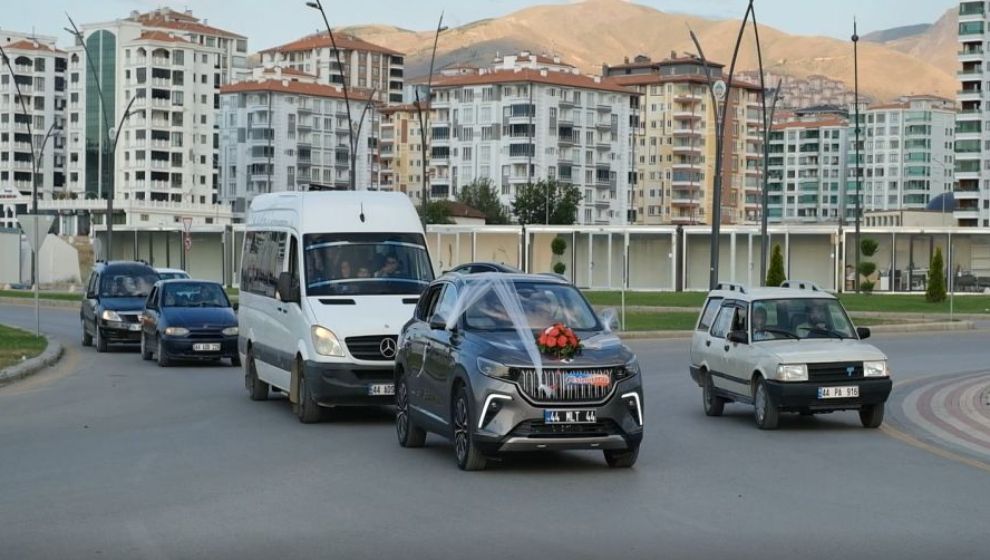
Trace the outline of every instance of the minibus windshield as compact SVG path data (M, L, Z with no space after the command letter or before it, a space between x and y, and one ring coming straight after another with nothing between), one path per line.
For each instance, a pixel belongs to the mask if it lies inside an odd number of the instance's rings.
M304 236L306 296L364 295L410 295L419 294L433 278L433 272L422 235L411 233L338 233L332 234L309 234Z

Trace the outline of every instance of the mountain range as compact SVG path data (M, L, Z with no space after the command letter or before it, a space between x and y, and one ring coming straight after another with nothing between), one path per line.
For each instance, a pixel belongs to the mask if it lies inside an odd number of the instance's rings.
M602 64L617 64L642 53L656 60L695 51L687 30L694 30L708 58L729 65L738 28L738 20L722 20L662 11L623 0L587 0L565 4L532 6L497 18L487 19L448 29L440 35L435 69L454 64L488 65L497 53L508 54L524 50L537 53L556 54L586 73L600 73ZM889 100L906 94L933 94L952 98L957 87L955 65L957 15L954 8L933 24L877 32L864 36L859 46L860 89L877 100ZM797 77L819 74L853 84L853 55L850 42L827 37L793 35L761 24L760 33L765 69ZM409 80L427 75L434 31L414 31L386 25L351 26L343 30L369 41L406 53L406 75ZM755 70L758 66L752 32L746 34L736 67L741 70Z

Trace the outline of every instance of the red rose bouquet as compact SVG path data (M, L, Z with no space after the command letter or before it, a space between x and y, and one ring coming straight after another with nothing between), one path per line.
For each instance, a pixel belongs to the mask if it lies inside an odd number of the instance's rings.
M573 330L561 323L557 323L545 329L537 338L537 343L539 348L542 353L560 359L569 358L580 353L582 347L581 342L576 335Z

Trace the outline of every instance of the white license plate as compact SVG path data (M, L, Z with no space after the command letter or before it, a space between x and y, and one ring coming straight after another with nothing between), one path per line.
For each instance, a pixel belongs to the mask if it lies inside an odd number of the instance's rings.
M368 392L369 396L391 396L395 394L395 389L394 384L373 384L368 386Z
M596 423L596 411L592 409L580 410L569 410L547 409L544 412L544 422L547 424L591 424Z
M854 398L859 398L859 386L839 386L837 387L818 387L818 399Z
M220 351L221 347L220 343L194 343L193 346L193 350L197 352L213 352Z
M139 331L143 328L141 324L131 324L127 327L129 331Z

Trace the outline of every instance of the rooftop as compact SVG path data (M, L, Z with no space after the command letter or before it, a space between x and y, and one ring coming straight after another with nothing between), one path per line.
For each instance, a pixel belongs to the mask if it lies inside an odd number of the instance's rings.
M771 130L781 130L799 128L812 128L835 127L846 127L849 123L844 120L835 118L837 119L828 119L812 121L796 121L774 125Z
M222 86L220 90L221 94L256 92L288 93L308 96L344 99L343 89L333 86L321 84L302 82L296 80L286 79L279 80L275 79L264 79L262 80L249 80ZM370 91L349 89L348 94L351 100L366 101L370 98Z
M403 53L364 40L354 36L342 33L335 33L333 43L328 32L321 32L303 37L294 41L285 44L260 51L262 53L307 51L320 48L332 48L334 41L338 49L344 50L376 52L396 56L404 56Z
M133 12L129 20L138 22L148 27L167 29L231 38L245 39L245 36L207 25L192 15L191 11L180 12L169 8L162 8L144 13Z
M188 43L190 42L171 33L160 31L153 31L142 31L139 40L149 40L153 41L166 42Z
M433 87L437 88L479 85L518 83L535 83L568 87L598 90L626 94L635 94L635 92L621 85L609 77L605 79L566 72L526 69L516 69L514 70L485 70L475 74L452 76L439 76L434 78Z
M20 40L8 43L5 47L6 50L35 51L38 51L54 53L63 53L65 52L39 42L30 40Z

